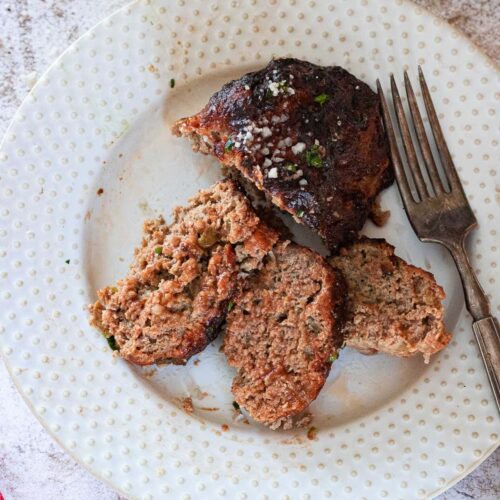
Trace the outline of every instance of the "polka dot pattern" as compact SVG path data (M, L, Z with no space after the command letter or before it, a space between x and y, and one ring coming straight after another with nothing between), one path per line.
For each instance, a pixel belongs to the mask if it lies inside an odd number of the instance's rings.
M392 214L393 238L401 255L435 272L449 293L450 324L456 336L449 348L425 367L420 360L400 361L377 356L375 362L348 351L334 368L330 382L313 408L317 418L315 439L307 439L305 431L277 434L234 418L229 390L231 371L208 380L218 393L206 394L199 389L217 352L218 343L188 366L140 370L112 356L103 338L88 325L86 308L97 287L123 274L144 218L175 205L216 178L206 158L193 157L186 146L167 138L170 120L193 111L209 96L204 90L267 62L272 56L293 56L324 64L339 64L372 84L380 76L387 87L389 73L414 72L418 63L424 66L451 150L480 225L471 238L471 258L497 314L500 310L499 284L497 158L498 98L494 65L447 25L402 0L360 0L337 2L300 0L192 1L142 0L116 13L72 45L40 80L17 113L0 149L0 348L11 375L30 407L58 442L89 469L129 498L194 498L207 493L212 497L251 498L257 494L270 498L408 498L410 492L421 498L432 497L469 472L499 444L499 420L471 333L470 318L463 309L458 282L444 252L421 245L409 231L404 215ZM137 151L161 149L166 141L177 163L161 172L151 157ZM386 382L375 377L389 366L406 374L407 380ZM184 413L179 396L190 393L196 409L192 416ZM361 372L364 390L349 385ZM394 188L386 200L401 206ZM133 209L125 206L130 198L137 200ZM402 230L408 240L397 240Z

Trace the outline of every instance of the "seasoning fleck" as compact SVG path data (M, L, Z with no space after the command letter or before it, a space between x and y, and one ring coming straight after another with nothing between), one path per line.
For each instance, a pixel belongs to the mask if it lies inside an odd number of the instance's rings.
M157 255L161 255L163 251L162 247L156 247L154 251L155 254Z
M175 80L176 79L172 78L170 80L170 88L174 88L175 86Z
M323 93L318 95L314 98L314 100L315 102L321 105L325 104L330 98L330 95L325 93Z
M318 144L314 144L306 153L306 161L309 166L317 168L321 168L323 162L320 153Z

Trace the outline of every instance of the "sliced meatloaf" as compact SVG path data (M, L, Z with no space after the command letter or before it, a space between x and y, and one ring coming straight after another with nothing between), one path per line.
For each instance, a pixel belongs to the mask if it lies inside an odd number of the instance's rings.
M267 256L263 268L246 282L234 299L234 306L228 315L223 350L230 365L239 369L231 388L236 402L257 421L275 428L281 427L289 428L300 415L317 396L327 377L332 363L342 342L340 323L342 318L344 290L342 278L316 253L299 245L287 241L278 243L272 253Z
M442 301L445 296L443 289L437 284L432 274L407 263L394 254L394 247L384 241L365 238L348 247L342 248L338 256L333 257L330 262L344 274L349 290L349 297L344 334L346 344L367 353L378 351L397 356L406 357L421 353L427 363L431 355L447 345L451 337L444 327L444 313Z
M377 194L392 182L393 176L389 161L388 149L381 122L378 97L368 86L340 67L324 67L292 58L273 60L263 69L226 84L211 97L205 108L196 115L177 121L172 129L175 134L191 139L194 151L215 155L224 166L236 169L265 193L274 204L293 215L296 221L317 231L332 251L354 239L365 222Z
M115 285L98 291L98 301L90 307L92 323L101 330L123 358L140 365L166 362L180 364L206 347L216 336L227 312L227 306L243 276L260 267L262 261L278 239L277 233L262 222L254 212L248 200L233 181L226 180L218 183L209 189L198 193L186 207L177 208L174 212L172 224L168 225L161 219L146 222L144 226L145 233L141 247L136 250L135 259L127 276Z

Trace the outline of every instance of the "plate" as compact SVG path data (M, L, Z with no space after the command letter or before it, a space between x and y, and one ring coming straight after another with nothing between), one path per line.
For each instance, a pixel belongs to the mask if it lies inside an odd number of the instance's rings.
M235 419L230 388L232 374L219 351L220 339L184 367L138 368L112 356L103 337L88 325L86 305L95 299L95 290L123 275L140 240L142 220L170 210L220 177L213 159L193 154L187 142L173 137L168 130L175 119L197 111L223 82L266 64L271 57L291 55L322 64L339 64L371 84L380 76L387 87L390 71L400 76L405 68L414 75L418 63L424 66L449 144L480 225L470 242L472 260L498 314L499 307L498 230L497 124L498 76L491 62L449 27L411 4L397 0L316 1L138 1L104 21L70 47L40 80L17 113L1 146L1 350L16 385L40 421L66 450L93 473L130 498L248 497L315 498L434 497L476 467L499 443L500 422L473 338L456 271L447 254L440 247L419 243L408 224L395 186L383 193L382 205L392 210L390 222L383 230L367 225L366 234L384 236L396 246L398 255L435 273L447 293L447 326L456 333L452 344L426 366L421 359L402 360L381 355L367 357L345 349L313 406L316 434L304 431L276 432ZM196 411L190 416L182 410L182 399L190 395Z

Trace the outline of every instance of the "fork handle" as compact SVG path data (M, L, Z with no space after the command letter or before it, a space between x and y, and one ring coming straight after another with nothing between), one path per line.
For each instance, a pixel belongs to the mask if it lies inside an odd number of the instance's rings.
M499 326L497 320L490 316L473 323L473 328L479 348L487 373L497 406L500 412L500 337Z
M462 281L467 308L473 317L473 328L475 335L497 406L500 413L500 340L499 325L497 319L491 316L490 308L488 299L482 288L470 263L465 248L465 237L458 243L453 242L446 245L453 257L457 266Z

